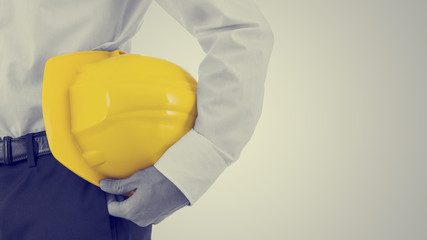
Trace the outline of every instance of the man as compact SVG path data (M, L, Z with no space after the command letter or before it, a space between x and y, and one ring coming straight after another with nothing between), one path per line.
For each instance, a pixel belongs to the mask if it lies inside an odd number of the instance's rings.
M131 52L131 39L141 26L142 20L151 2L147 0L131 0L115 1L111 0L71 1L59 0L27 1L20 0L12 1L0 0L0 132L2 149L0 159L0 239L151 239L151 224L157 223L184 206L194 204L228 165L237 160L242 149L252 134L261 112L264 80L273 41L272 33L267 22L252 1L200 0L156 0L159 4L197 39L207 55L200 65L197 95L198 114L194 127L162 156L154 166L138 172L126 179L118 180L107 179L101 181L101 189L79 177L59 163L48 151L42 114L41 95L44 64L51 57L73 52L95 50L111 51L117 49ZM120 195L136 189L135 194L126 200Z

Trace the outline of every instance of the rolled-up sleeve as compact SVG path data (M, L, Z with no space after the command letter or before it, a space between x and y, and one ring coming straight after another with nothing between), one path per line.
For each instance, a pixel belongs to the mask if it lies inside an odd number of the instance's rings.
M246 0L157 0L158 4L163 8L197 39L206 55L200 65L197 94L197 103L198 115L193 128L176 143L168 149L154 166L176 185L188 199L192 205L205 193L226 167L237 160L242 150L252 135L260 116L262 109L266 72L273 44L273 35L269 25L253 1Z

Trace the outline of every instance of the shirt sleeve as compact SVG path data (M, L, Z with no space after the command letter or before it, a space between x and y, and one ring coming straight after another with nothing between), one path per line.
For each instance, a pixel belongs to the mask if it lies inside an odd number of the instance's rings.
M193 128L177 142L167 150L154 166L178 187L188 199L190 204L194 204L209 188L226 167L237 160L243 148L247 143L252 135L261 113L264 93L264 84L269 60L273 44L273 35L269 25L253 1L246 0L157 0L158 4L163 8L197 39L206 55L200 65L197 93L197 105L198 115Z

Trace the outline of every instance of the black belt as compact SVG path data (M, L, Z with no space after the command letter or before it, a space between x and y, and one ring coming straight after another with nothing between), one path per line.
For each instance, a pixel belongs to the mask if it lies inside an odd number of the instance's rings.
M11 165L16 162L23 160L28 160L30 168L36 166L35 159L37 157L45 155L50 154L50 150L47 139L45 131L40 132L27 134L21 137L15 138L8 136L3 137L0 141L0 166Z

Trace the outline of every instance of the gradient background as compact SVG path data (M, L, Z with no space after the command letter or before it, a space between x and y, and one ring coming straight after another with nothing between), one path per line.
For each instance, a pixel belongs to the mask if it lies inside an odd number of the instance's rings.
M427 43L427 1L380 0L316 1L257 0L257 3L271 25L275 34L275 43L266 84L263 114L251 140L236 163L229 167L203 197L193 206L181 210L154 227L153 240L175 239L204 240L230 239L355 240L392 240L396 239L427 240ZM133 52L167 59L185 68L196 77L198 66L204 55L196 40L154 2L147 14L143 25L133 42Z

